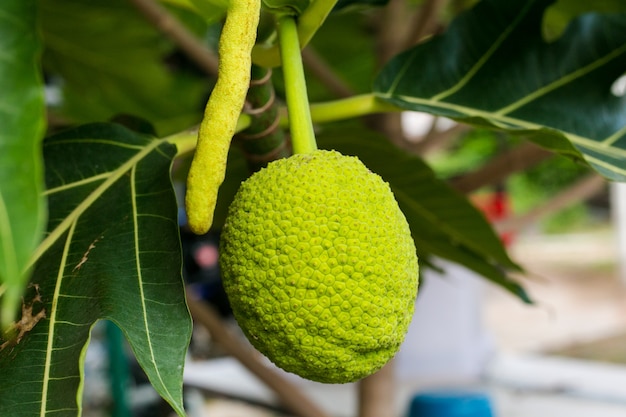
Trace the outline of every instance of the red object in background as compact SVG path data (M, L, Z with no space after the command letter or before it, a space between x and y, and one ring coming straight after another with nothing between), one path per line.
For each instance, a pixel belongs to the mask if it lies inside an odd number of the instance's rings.
M219 254L218 253L218 249L216 245L207 244L203 244L198 247L194 250L193 256L196 262L200 268L207 268L216 267L218 263Z
M505 187L497 187L494 191L482 193L474 195L471 199L478 209L482 211L490 222L494 223L509 217L511 213L510 200L508 194L504 188ZM513 237L513 233L504 233L500 236L505 246L507 246L511 244Z

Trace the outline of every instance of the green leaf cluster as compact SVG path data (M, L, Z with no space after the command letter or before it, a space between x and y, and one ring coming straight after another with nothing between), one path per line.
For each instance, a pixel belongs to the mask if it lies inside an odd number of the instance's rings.
M91 329L98 320L110 320L120 327L155 389L182 417L182 370L191 327L182 278L177 204L171 181L172 163L185 174L186 158L194 146L193 128L201 119L203 105L215 79L199 71L172 41L125 0L6 0L0 3L0 316L0 416L76 416L80 414L84 356ZM319 54L323 64L356 95L339 101L318 71L307 71L309 94L317 102L312 112L320 147L355 155L389 182L409 222L422 264L429 267L437 256L463 265L529 302L529 297L510 274L520 271L481 212L434 173L423 158L394 147L384 135L371 129L372 119L339 123L332 122L379 112L423 111L476 127L505 132L587 164L611 180L626 180L626 103L618 81L626 71L626 11L619 0L592 3L579 0L482 0L463 10L447 9L443 13L453 17L445 31L423 39L385 63L377 59L379 15L392 5L377 1L318 2L281 1L278 5L302 12L298 34ZM167 9L210 49L226 6L221 1L167 0ZM249 175L244 153L232 147L216 213L216 228L223 223L224 212L241 181ZM276 66L274 33L263 37L257 57ZM276 70L277 106L282 106L281 72ZM275 19L269 7L264 8L263 22ZM407 3L407 9L414 13L424 2ZM135 130L107 121L114 117ZM287 116L284 111L280 126L286 125ZM247 127L245 114L239 128Z
M15 329L17 337L4 340L0 352L0 414L5 415L80 415L81 405L82 363L91 328L99 319L108 319L117 324L125 334L139 362L157 391L182 415L182 367L191 329L180 272L181 255L176 218L176 201L169 177L170 167L176 148L160 140L137 134L114 124L93 124L80 127L48 138L43 145L46 163L46 194L50 208L47 234L36 252L36 262L28 292L23 301L23 314Z
M624 152L626 118L624 114L624 96L615 95L610 88L626 70L626 14L586 14L572 20L561 37L549 43L543 39L541 30L542 18L550 0L500 2L495 0L485 0L453 21L447 32L396 57L382 70L376 81L374 89L378 97L404 108L428 112L479 126L505 130L512 134L522 135L551 150L585 160L607 178L619 181L626 180ZM471 48L460 48L462 39L474 39ZM480 24L488 20L490 25Z
M175 52L173 43L167 39L138 12L128 0L96 0L87 2L76 0L45 0L40 2L41 30L45 48L42 61L43 70L60 96L60 102L54 109L56 115L73 123L84 123L107 120L120 114L128 114L150 121L161 135L172 133L183 129L194 123L199 117L205 97L209 92L209 83L189 71L176 71ZM177 11L194 32L206 30L206 24L188 12Z

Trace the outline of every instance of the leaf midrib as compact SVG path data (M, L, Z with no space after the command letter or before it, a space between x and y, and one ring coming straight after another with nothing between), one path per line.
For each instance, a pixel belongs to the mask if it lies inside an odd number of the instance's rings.
M521 22L526 15L526 12L531 6L534 1L529 1L523 9L519 12L514 20L505 29L502 33L483 55L479 58L472 68L468 71L466 75L459 80L455 85L446 90L441 92L433 97L433 100L438 101L450 96L463 88L485 64L500 47L513 31L516 26Z
M139 215L137 207L136 176L136 166L133 166L131 170L130 187L131 185L131 198L133 225L133 233L135 253L135 265L137 273L137 278L140 295L143 322L150 356L150 360L158 378L160 385L169 398L171 404L177 404L173 396L168 387L165 383L160 372L155 356L152 341L146 304L146 299L144 291L144 279L143 279L139 245L139 228L138 221Z
M409 103L426 105L454 111L466 116L480 117L491 122L496 121L508 125L500 127L516 127L531 130L551 129L562 134L574 144L598 151L602 153L610 153L614 156L626 157L626 149L617 148L610 146L611 142L597 141L580 136L570 132L544 125L504 115L498 115L491 112L478 109L445 102L435 102L430 99L424 99L410 96L400 95L389 96L385 94L377 93L381 99L398 99ZM611 135L611 139L615 135ZM609 143L608 147L605 143Z
M129 171L148 154L164 142L164 139L153 141L141 149L138 153L114 170L109 173L110 175L93 191L71 212L66 217L56 228L52 230L40 244L34 252L26 268L30 269L35 263L71 226L73 222L77 219L115 183L127 172Z
M69 225L69 232L66 240L58 270L55 288L49 314L49 330L47 336L46 355L44 365L44 374L42 380L42 389L41 400L40 417L45 417L47 413L47 405L48 389L50 378L50 372L52 359L52 355L54 351L54 338L56 326L56 318L58 310L58 302L61 292L61 287L63 283L65 267L67 263L67 257L78 217Z

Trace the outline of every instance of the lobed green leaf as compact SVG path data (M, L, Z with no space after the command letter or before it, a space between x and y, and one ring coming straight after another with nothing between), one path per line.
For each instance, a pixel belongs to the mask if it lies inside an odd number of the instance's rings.
M626 181L626 102L623 94L614 92L615 82L626 72L626 13L599 14L587 13L573 19L558 39L548 42L542 38L542 18L552 0L483 0L473 8L457 17L444 34L401 54L387 64L376 80L374 89L378 97L406 109L428 112L467 123L498 129L525 136L546 148L586 160L592 167L611 180Z
M92 326L100 319L109 319L121 328L153 386L182 417L182 374L186 350L191 334L191 322L185 302L181 270L181 253L178 235L177 206L169 176L170 166L176 150L171 145L112 124L96 124L85 126L50 137L44 144L49 215L48 232L38 251L29 293L24 300L22 317L16 329L18 336L14 341L6 340L0 347L0 416L79 416L81 410L82 372L84 353Z

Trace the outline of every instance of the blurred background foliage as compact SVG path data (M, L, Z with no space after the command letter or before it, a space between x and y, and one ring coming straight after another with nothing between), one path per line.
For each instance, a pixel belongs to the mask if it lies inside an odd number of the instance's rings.
M508 196L512 213L523 213L532 209L591 172L588 166L561 155L555 155L526 170L512 174L499 185L505 190ZM504 150L519 145L523 140L519 138L505 135L487 129L474 129L463 135L449 147L435 152L428 157L429 162L441 179L451 179L477 169ZM550 233L570 232L595 226L598 220L606 220L608 212L608 197L605 193L593 201L578 201L568 207L550 214L533 227L543 232ZM488 191L484 189L477 193Z

